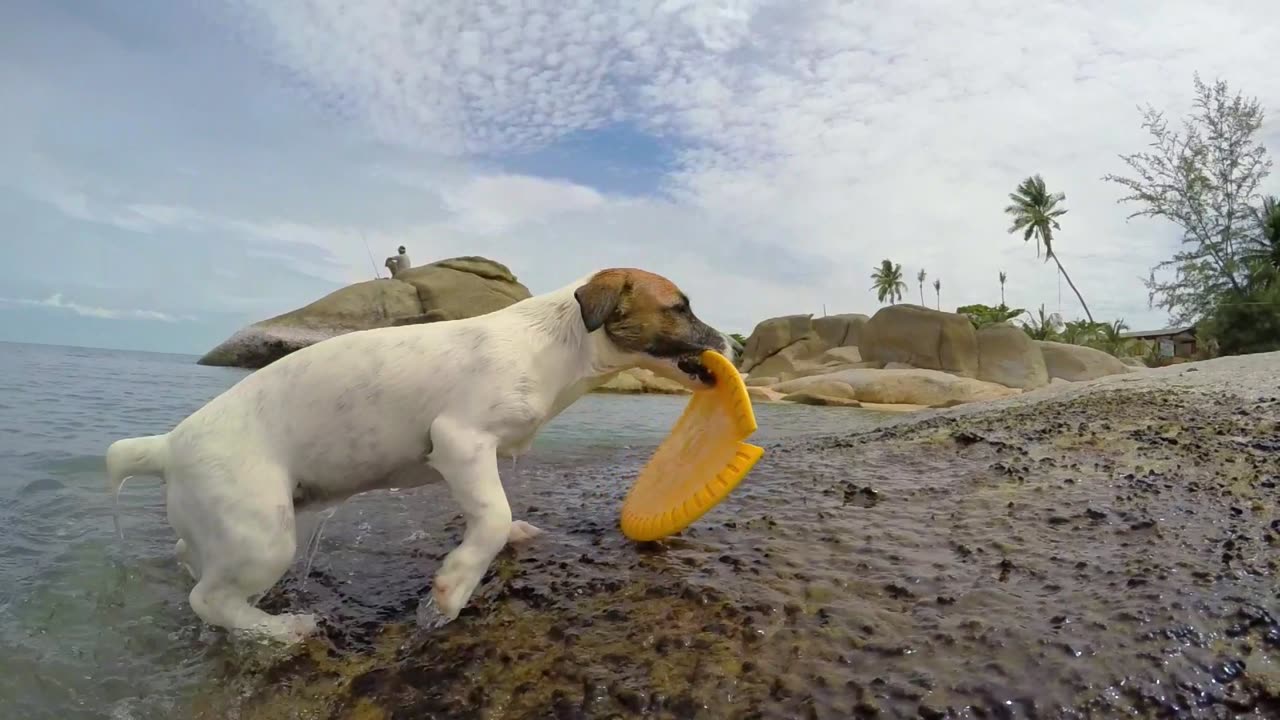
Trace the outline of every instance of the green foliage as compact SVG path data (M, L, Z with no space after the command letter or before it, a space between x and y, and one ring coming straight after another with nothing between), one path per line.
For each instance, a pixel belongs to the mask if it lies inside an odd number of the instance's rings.
M1134 203L1140 208L1129 217L1148 216L1170 221L1181 229L1183 249L1153 268L1146 283L1152 304L1168 310L1178 324L1192 323L1216 313L1214 306L1221 298L1248 296L1254 266L1250 258L1261 246L1258 204L1261 199L1259 190L1272 164L1257 136L1265 117L1258 99L1231 93L1225 81L1207 85L1196 74L1194 108L1178 130L1171 129L1162 114L1149 106L1143 113L1142 127L1152 136L1148 151L1120 156L1133 173L1128 177L1107 175L1104 179L1124 187L1129 192L1119 201ZM1158 279L1156 272L1171 271L1167 279Z
M1022 323L1022 329L1031 337L1036 340L1047 341L1061 341L1061 335L1057 325L1056 318L1051 314L1046 313L1042 304L1038 311L1038 317L1026 312L1032 321Z
M1054 247L1054 231L1060 229L1058 218L1068 211L1059 204L1065 201L1065 193L1050 193L1042 177L1037 174L1023 180L1009 196L1012 202L1003 211L1013 219L1008 233L1023 232L1024 242L1035 238L1037 243L1037 257L1039 257L1041 243L1045 250L1045 262L1053 258L1060 273L1076 295L1089 319L1094 320L1082 296L1061 264Z
M745 347L747 338L742 335L738 333L729 333L729 336L742 346Z
M956 312L967 317L976 329L990 325L1010 321L1026 313L1024 308L1011 309L1003 304L993 307L981 303L958 307Z
M1132 338L1126 338L1121 335L1130 328L1123 319L1118 319L1109 324L1103 323L1097 323L1097 332L1092 341L1086 344L1117 357L1126 357L1138 354L1141 350L1140 344Z
M873 282L872 289L876 291L878 300L882 303L887 300L891 305L902 299L907 286L903 279L901 264L896 264L886 258L871 276Z
M1079 345L1089 345L1095 341L1101 331L1104 324L1085 320L1065 322L1062 334L1062 342Z
M1280 350L1280 282L1276 282L1275 271L1261 275L1251 288L1242 293L1227 290L1218 300L1210 316L1198 326L1198 330L1203 339L1217 346L1218 354L1231 355L1275 351Z
M1246 261L1255 269L1269 274L1269 280L1273 281L1280 273L1280 198L1269 196L1264 198L1256 213L1257 233L1250 241L1246 254Z

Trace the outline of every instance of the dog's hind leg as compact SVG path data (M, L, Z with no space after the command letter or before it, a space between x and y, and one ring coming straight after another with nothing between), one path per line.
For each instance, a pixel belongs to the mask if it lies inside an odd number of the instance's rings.
M284 470L259 466L246 476L230 478L222 485L210 484L200 488L202 497L192 499L202 502L206 511L190 528L200 576L189 597L193 611L205 622L229 629L256 632L284 642L293 642L311 633L317 624L313 615L272 615L252 606L248 599L260 596L278 582L293 562L297 547L290 485Z
M433 595L437 608L449 620L456 618L471 596L498 552L504 547L512 533L512 514L499 476L496 453L496 442L492 437L437 419L432 428L433 449L428 462L444 476L454 498L461 506L466 522L463 540L446 557L433 581Z

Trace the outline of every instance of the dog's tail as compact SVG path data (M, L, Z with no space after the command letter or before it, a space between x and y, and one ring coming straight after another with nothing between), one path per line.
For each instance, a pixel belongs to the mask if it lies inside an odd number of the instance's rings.
M112 443L106 452L107 482L107 490L113 493L113 519L117 534L123 541L123 534L119 523L118 502L120 493L126 481L132 477L139 475L157 476L164 479L168 452L167 435L153 435L119 440Z

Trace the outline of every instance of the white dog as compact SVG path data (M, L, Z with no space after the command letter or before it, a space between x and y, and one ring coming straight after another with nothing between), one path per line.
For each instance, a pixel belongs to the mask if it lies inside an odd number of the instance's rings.
M526 451L540 428L584 394L625 368L642 367L696 389L715 382L697 356L709 348L733 357L737 344L695 317L686 296L666 278L637 269L606 269L569 285L482 316L445 322L374 329L341 335L292 353L250 375L162 435L116 440L105 456L110 485L116 492L130 475L154 475L166 480L168 520L179 538L175 554L197 582L188 597L193 611L206 623L294 641L315 630L313 615L270 615L248 602L273 586L291 566L296 550L295 511L318 509L370 490L414 487L444 479L466 518L464 538L446 557L433 582L432 597L444 618L454 620L505 543L527 539L541 531L525 522L514 522L499 476L497 459Z

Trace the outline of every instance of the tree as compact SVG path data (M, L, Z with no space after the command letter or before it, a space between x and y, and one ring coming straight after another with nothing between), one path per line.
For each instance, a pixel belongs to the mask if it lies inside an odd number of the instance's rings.
M1022 315L1026 312L1023 308L1011 309L1003 304L997 307L991 307L984 304L976 304L957 307L956 312L967 317L976 329L990 325L1009 321Z
M1280 273L1280 198L1269 196L1264 199L1256 213L1257 233L1247 249L1247 260L1256 272L1263 272L1269 276L1262 280L1267 284L1273 282Z
M921 304L923 307L925 304L923 289L927 275L925 270L921 269L918 273L917 278L920 292Z
M1065 322L1061 335L1063 342L1078 345L1088 345L1094 342L1101 331L1102 324L1085 320Z
M1200 325L1200 335L1215 342L1219 353L1225 355L1280 351L1280 283L1273 282L1247 294L1237 295L1230 291L1224 294L1213 310L1211 315Z
M1006 302L1005 297L1005 287L1007 279L1007 275L1004 271L1000 271L998 276L1000 285L1001 295L1001 305L1005 306Z
M1042 243L1045 251L1045 262L1052 258L1055 262L1059 272L1067 281L1079 300L1089 320L1094 320L1082 296L1061 264L1053 244L1053 231L1061 229L1057 219L1068 211L1058 205L1065 201L1065 193L1049 193L1042 177L1038 173L1023 180L1009 197L1013 201L1004 211L1014 219L1008 233L1023 232L1025 242L1034 237L1037 243L1037 258Z
M1038 317L1028 314L1032 322L1022 324L1023 330L1035 340L1048 341L1054 341L1060 339L1057 318L1052 314L1047 314L1042 303L1038 311Z
M1124 338L1123 333L1130 328L1123 319L1118 319L1109 324L1103 323L1099 325L1099 331L1092 344L1096 348L1118 357L1129 356L1135 354L1136 342L1131 338Z
M935 279L933 286L935 290L937 298L937 308L940 312L940 288L941 286L940 279Z
M1219 297L1228 292L1237 298L1246 295L1251 268L1243 256L1249 245L1248 235L1257 228L1251 220L1262 180L1270 173L1271 161L1256 136L1265 116L1257 98L1246 98L1237 92L1233 96L1224 80L1207 86L1197 73L1193 78L1196 97L1193 111L1182 123L1181 130L1171 130L1162 113L1148 106L1142 113L1142 126L1151 136L1150 151L1120 156L1134 176L1105 175L1104 180L1116 183L1129 192L1117 202L1137 204L1140 208L1128 217L1161 217L1181 228L1183 249L1151 269L1146 285L1151 303L1168 311L1178 324L1188 324L1211 315ZM1156 272L1172 269L1172 278L1158 281Z
M896 264L886 258L871 276L873 282L872 289L876 290L878 299L882 303L888 300L890 304L894 304L903 297L903 293L907 290L907 286L903 279L901 264Z

